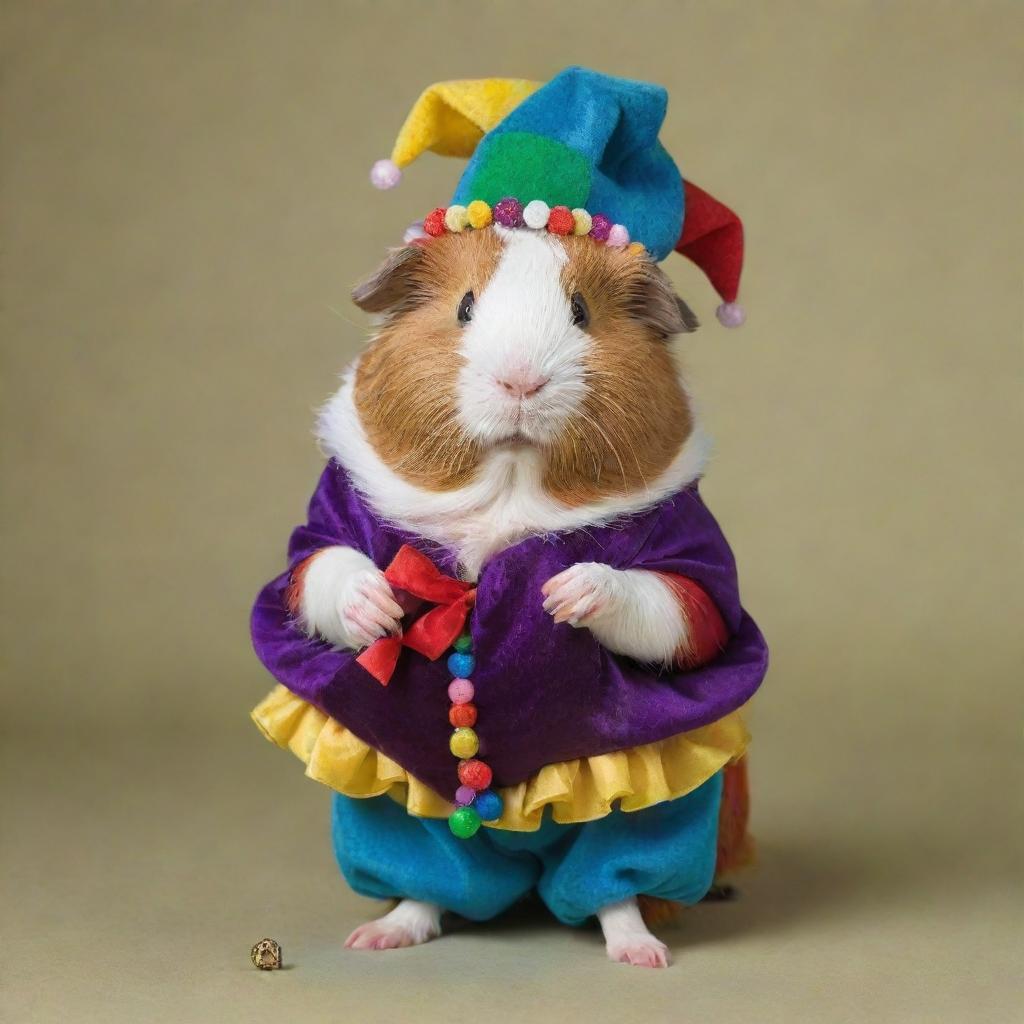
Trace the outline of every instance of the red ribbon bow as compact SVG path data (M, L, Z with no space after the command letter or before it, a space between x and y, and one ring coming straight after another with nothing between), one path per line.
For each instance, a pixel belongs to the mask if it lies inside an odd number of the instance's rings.
M355 660L383 685L387 686L394 671L403 645L434 661L459 637L477 592L470 584L444 575L428 557L410 545L403 545L383 574L391 586L436 605L418 619L401 635L380 637Z

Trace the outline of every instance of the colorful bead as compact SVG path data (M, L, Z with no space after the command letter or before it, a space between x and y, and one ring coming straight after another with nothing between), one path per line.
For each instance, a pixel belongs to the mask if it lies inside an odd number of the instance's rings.
M473 803L477 795L476 791L471 787L462 785L456 790L455 797L455 802L461 806L467 806Z
M580 208L576 208L571 211L573 218L573 233L577 235L587 235L591 231L592 223L591 215L584 209Z
M453 732L450 739L450 751L457 758L471 758L479 751L479 741L477 735L473 729L468 727L459 727Z
M635 255L642 255L645 251L645 247L642 242L632 241L628 247L628 252Z
M477 709L475 705L471 703L456 703L449 709L449 720L451 725L455 727L471 727L476 724L477 716Z
M550 211L548 204L541 200L537 199L532 201L527 204L523 211L523 220L528 227L538 230L546 227Z
M445 231L445 222L446 208L436 208L424 218L423 227L424 231L429 235L436 237L443 235Z
M617 248L624 248L629 242L630 238L628 230L624 225L618 224L614 224L611 228L608 235L607 243L610 247Z
M492 223L492 212L490 206L485 202L481 200L473 200L467 207L468 220L471 227L475 229L481 229L486 227Z
M444 220L445 227L450 231L455 232L459 232L465 229L469 225L468 212L466 207L456 204L447 208Z
M518 199L511 197L505 197L494 206L492 212L494 222L509 228L517 228L523 225L522 213L523 209Z
M488 789L476 794L474 805L475 809L483 821L494 821L501 817L503 810L503 801L500 795L492 789Z
M475 758L461 762L458 768L458 776L460 783L479 791L487 789L492 781L492 771L486 763Z
M454 643L455 650L461 653L469 653L472 648L472 637L467 633L459 636Z
M472 701L475 692L473 684L470 680L463 678L456 678L449 684L448 691L449 699L456 704L464 704Z
M472 807L464 806L456 809L449 817L448 821L451 832L458 838L471 838L481 828L481 819L478 813Z
M467 677L471 675L475 666L475 659L470 653L456 652L449 656L447 663L448 669L454 677Z
M599 241L606 241L613 226L611 220L602 214L594 214L592 217L592 225L589 233L591 237Z
M569 235L574 229L575 220L572 212L567 206L555 206L550 211L547 223L547 227L549 232L561 235Z

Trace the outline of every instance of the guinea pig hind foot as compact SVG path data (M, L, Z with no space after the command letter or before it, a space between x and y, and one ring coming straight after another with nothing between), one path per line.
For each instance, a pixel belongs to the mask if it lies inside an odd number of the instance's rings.
M653 968L669 966L670 959L667 946L653 935L647 928L635 899L628 899L603 907L597 913L606 944L607 956L614 962Z
M434 904L410 899L403 899L388 913L379 918L363 924L356 928L345 941L345 948L361 950L381 950L401 948L420 944L440 935L442 908Z

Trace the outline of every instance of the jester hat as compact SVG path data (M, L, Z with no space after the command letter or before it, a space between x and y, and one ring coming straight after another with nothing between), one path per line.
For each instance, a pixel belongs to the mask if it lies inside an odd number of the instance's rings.
M683 177L657 137L667 109L667 90L657 85L604 75L581 67L569 67L546 84L516 79L460 80L431 85L417 100L399 133L390 159L375 162L370 179L377 188L392 188L400 182L402 170L425 151L469 159L449 206L436 208L413 231L411 237L487 227L490 223L562 234L588 235L603 244L645 249L658 261L674 250L696 262L723 300L716 313L723 326L741 325L746 317L737 299L743 254L743 227L735 212Z

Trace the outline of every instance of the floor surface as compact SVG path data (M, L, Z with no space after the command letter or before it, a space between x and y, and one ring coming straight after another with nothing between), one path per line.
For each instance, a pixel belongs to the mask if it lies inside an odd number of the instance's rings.
M20 823L3 841L5 957L0 1015L7 1024L233 1021L422 1020L564 1020L567 1011L596 1023L629 1019L785 1022L1007 1022L1022 1019L1022 932L1018 864L1012 847L984 840L1001 802L996 793L969 793L970 783L948 793L949 815L930 813L942 779L907 774L908 784L879 797L870 818L856 789L842 796L843 772L795 785L789 767L816 754L767 744L753 762L760 864L741 881L742 898L734 903L700 905L663 933L675 960L666 972L606 963L598 929L567 929L537 908L526 908L492 924L466 927L420 948L377 953L345 951L344 936L379 906L346 890L328 848L328 793L302 775L300 763L240 723L227 751L220 740L137 737L116 741L56 735L34 745L4 744L3 819ZM279 972L257 972L249 962L249 947L265 935L281 942L287 967ZM785 792L770 788L785 773Z

